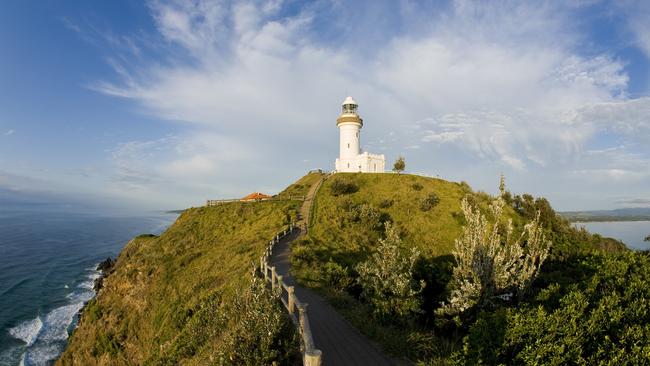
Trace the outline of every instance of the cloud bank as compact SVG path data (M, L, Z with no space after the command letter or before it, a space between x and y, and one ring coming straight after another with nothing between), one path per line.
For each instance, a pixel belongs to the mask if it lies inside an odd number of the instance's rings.
M98 82L92 88L102 93L131 100L148 114L182 125L184 133L150 141L126 141L112 152L115 188L140 196L144 191L153 197L177 190L178 202L196 202L208 195L225 196L256 190L278 190L311 167L331 169L337 153L337 133L334 122L342 99L349 93L356 97L365 120L362 145L393 158L406 153L408 168L452 179L465 179L482 190L495 186L500 171L510 177L514 190L549 196L558 207L565 208L567 196L575 208L613 204L621 195L648 196L650 184L650 98L631 98L627 93L629 81L625 61L611 53L585 49L586 36L580 27L579 15L596 2L455 1L434 6L387 2L355 3L327 1L306 4L280 1L202 1L155 1L148 4L156 27L155 43L126 46L110 59L117 78ZM619 11L625 15L638 47L647 52L645 24L629 11L637 5L631 2ZM152 47L165 49L165 58L134 57L134 48L144 53Z

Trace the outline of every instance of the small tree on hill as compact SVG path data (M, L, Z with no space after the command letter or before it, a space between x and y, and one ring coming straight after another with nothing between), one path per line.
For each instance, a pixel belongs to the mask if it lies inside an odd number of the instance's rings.
M505 232L502 232L503 211L505 203L503 197L505 186L502 179L501 186L501 195L493 201L490 208L495 219L494 223L490 225L484 215L465 198L460 205L467 223L460 238L456 239L453 254L456 263L451 280L453 288L448 302L438 311L448 314L456 315L476 306L481 308L491 303L510 299L514 296L521 298L538 274L541 266L548 255L550 243L546 240L540 222L539 214L525 226L521 235L516 241L512 238L513 230L512 221L508 220Z
M393 171L399 174L405 170L405 160L403 156L399 156L395 162L393 167Z
M650 242L650 233L649 235L645 237L644 241L646 241Z
M415 248L408 250L404 247L395 227L388 221L385 226L386 238L379 241L380 245L368 260L360 264L356 268L359 274L358 282L362 288L362 297L371 302L376 317L385 319L392 316L403 318L420 310L418 295L425 286L424 281L416 282L413 278L413 268L420 252Z

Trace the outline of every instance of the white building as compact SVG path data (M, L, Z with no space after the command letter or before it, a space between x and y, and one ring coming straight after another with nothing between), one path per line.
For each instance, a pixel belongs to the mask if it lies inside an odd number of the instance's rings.
M383 154L373 154L366 152L361 153L360 144L360 130L363 126L363 121L358 114L358 105L354 99L348 96L342 104L342 112L337 120L337 124L340 134L340 154L335 164L336 172L384 172L385 168L385 158Z

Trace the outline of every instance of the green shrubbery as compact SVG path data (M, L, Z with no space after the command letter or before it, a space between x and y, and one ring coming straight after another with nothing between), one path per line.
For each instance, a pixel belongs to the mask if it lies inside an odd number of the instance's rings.
M585 257L579 262L590 275L575 283L565 287L553 283L540 291L534 299L515 308L502 308L496 311L481 313L476 323L471 326L462 352L456 355L458 364L531 364L558 365L575 364L596 365L600 364L631 365L647 364L650 359L650 295L650 259L647 253L628 253L615 255L604 254Z
M366 261L359 264L356 269L359 274L358 281L362 289L362 297L372 305L374 314L381 319L397 318L402 319L420 311L420 300L417 296L425 286L424 281L415 281L413 277L414 266L419 256L419 251L415 248L404 248L396 229L388 223L385 230L386 238L382 239L375 253Z
M358 191L359 187L355 183L350 181L346 181L342 179L335 179L332 184L330 188L332 195L337 196L341 195L354 193Z
M420 200L420 204L419 206L421 211L425 212L430 210L437 205L440 201L438 197L435 193L430 193L424 198Z
M268 289L262 279L253 278L251 286L242 293L238 294L235 301L227 307L227 318L236 325L228 329L228 333L225 335L222 347L218 352L219 365L248 365L252 366L277 364L291 364L297 355L298 345L298 338L294 326L280 307L279 295Z
M550 243L546 239L539 222L539 214L535 219L524 226L522 234L515 239L511 220L503 229L501 224L504 220L503 213L505 202L500 196L492 202L491 211L495 221L491 224L479 210L468 203L467 199L463 199L461 206L467 223L460 238L457 239L453 254L456 265L453 270L453 275L451 283L452 289L449 300L445 306L439 310L444 313L458 315L469 310L474 310L509 301L522 299L538 274L543 263L548 255Z
M531 345L540 334L532 332L536 326L549 332L558 330L535 324L569 303L560 301L572 287L588 283L596 273L596 267L580 264L587 258L609 256L604 252L618 252L626 250L620 242L576 229L555 213L546 200L528 195L514 196L504 189L496 212L493 197L484 192L473 192L466 183L454 183L408 175L342 174L346 182L353 182L360 188L354 195L336 196L331 190L332 180L324 184L326 191L317 196L318 203L309 242L293 251L303 260L299 269L301 281L320 289L345 316L363 332L381 343L389 352L428 364L527 364L553 364L553 359L544 359ZM393 263L402 263L402 269L390 272L405 274L399 282L410 286L385 285L390 279L382 262L390 262L397 247L406 248L417 247L423 255L412 263L407 255ZM463 240L463 230L469 230L464 243L480 243L456 258L451 255L455 239ZM400 243L388 250L383 242L392 241L384 229L394 225L401 233ZM441 304L455 298L465 305L456 308L452 313L461 314L457 319L448 311L441 311ZM552 341L567 349L572 346L558 335ZM575 358L575 363L600 362L597 358ZM623 339L610 337L615 347ZM638 316L637 321L644 326L649 322ZM427 283L424 289L417 288L422 280ZM543 319L538 312L540 308L547 312ZM510 324L520 329L511 334ZM469 298L458 297L459 293L470 294ZM460 258L469 258L459 267ZM466 282L473 291L461 287ZM475 225L479 216L483 225ZM607 309L616 314L614 306ZM596 291L606 294L606 288ZM524 329L533 336L522 334ZM605 351L588 349L596 353Z

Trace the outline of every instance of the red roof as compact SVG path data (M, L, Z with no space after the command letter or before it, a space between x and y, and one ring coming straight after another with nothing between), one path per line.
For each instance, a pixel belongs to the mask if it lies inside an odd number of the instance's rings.
M254 200L259 200L271 198L271 196L262 193L256 192L254 192L240 199L243 201Z

